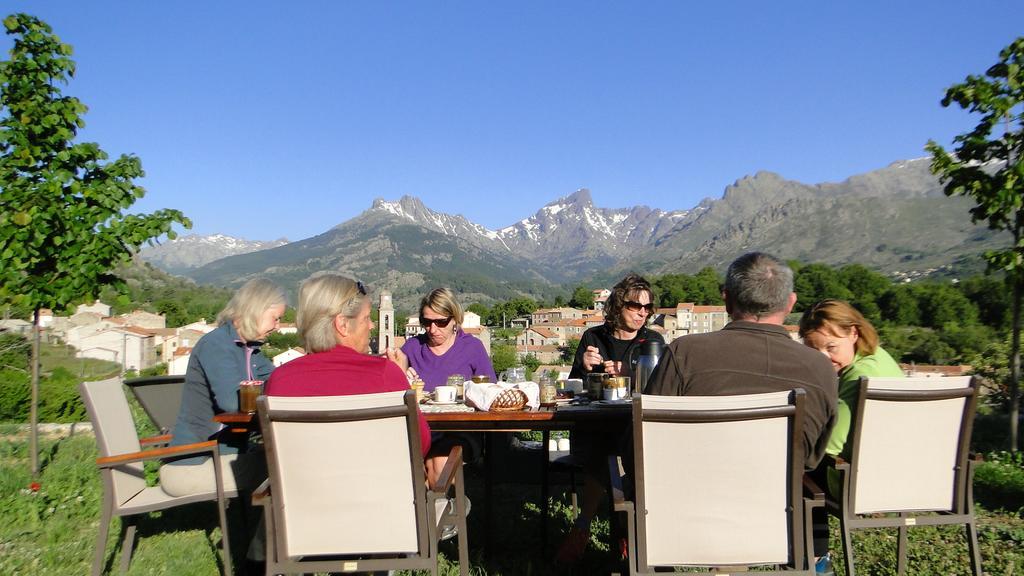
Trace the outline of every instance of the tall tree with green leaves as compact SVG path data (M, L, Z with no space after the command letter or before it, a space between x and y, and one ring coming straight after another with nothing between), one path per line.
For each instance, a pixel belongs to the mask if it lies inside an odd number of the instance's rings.
M166 234L173 239L172 224L191 225L179 210L161 210L149 215L124 213L145 191L132 181L144 175L139 158L125 154L111 162L97 143L74 143L77 133L85 124L82 117L88 108L77 98L61 94L61 85L66 85L76 72L71 47L61 42L48 24L28 14L14 14L2 20L7 34L14 37L8 60L0 61L0 258L0 300L12 300L34 310L35 330L32 365L31 452L33 474L38 472L37 428L39 311L43 308L61 309L93 297L103 284L120 282L111 272L116 265L125 261L145 242Z
M1013 243L1004 249L986 252L985 257L990 270L1004 270L1013 286L1012 305L1009 444L1012 451L1018 450L1019 442L1021 302L1024 285L1024 128L1024 37L1019 37L1000 52L1000 60L988 69L983 76L970 75L964 81L949 88L941 102L944 107L956 102L961 108L982 115L981 119L972 131L957 136L954 140L956 147L951 155L932 140L925 147L932 155L931 169L945 185L946 195L968 195L977 203L971 210L972 222L986 221L990 229L1010 231Z

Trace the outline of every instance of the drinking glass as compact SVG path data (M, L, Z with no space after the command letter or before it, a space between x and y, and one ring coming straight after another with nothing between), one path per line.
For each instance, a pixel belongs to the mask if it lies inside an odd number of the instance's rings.
M461 374L453 374L448 377L446 383L448 386L452 386L456 388L456 397L460 400L464 398L464 384L466 380L465 376Z

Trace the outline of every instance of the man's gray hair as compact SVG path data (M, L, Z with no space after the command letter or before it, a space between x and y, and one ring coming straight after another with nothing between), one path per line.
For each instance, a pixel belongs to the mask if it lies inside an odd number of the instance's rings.
M724 288L727 300L731 305L730 315L734 317L754 316L758 317L785 310L788 304L789 296L793 291L793 272L784 262L769 254L758 252L752 252L743 255L731 263L727 271Z

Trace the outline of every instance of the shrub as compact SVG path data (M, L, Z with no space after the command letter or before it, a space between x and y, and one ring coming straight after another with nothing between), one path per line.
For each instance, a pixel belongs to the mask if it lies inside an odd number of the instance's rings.
M984 461L977 467L975 475L975 491L978 502L991 509L999 509L1019 513L1024 511L1024 453L1000 451L987 454Z
M87 420L87 415L78 390L80 379L63 367L55 368L50 376L42 380L40 384L40 395L39 418L40 422L52 422L67 423L83 421Z
M30 408L30 392L31 376L26 372L9 368L0 368L0 421L13 421L22 422L28 419Z

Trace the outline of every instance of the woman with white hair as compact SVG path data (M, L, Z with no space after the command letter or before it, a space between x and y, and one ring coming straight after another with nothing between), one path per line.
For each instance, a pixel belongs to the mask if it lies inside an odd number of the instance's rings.
M278 328L280 319L286 308L286 295L277 285L265 279L255 279L248 282L237 291L217 319L218 327L201 338L191 352L186 373L181 406L173 432L171 446L200 442L215 438L219 440L225 490L255 488L265 477L265 465L262 452L248 452L248 434L228 432L212 419L216 413L239 411L239 382L247 380L267 380L274 368L272 362L262 354L260 348L267 335ZM215 482L214 467L210 456L200 456L168 461L160 470L162 489L172 496L182 496L211 489Z
M386 358L368 354L370 335L374 325L371 319L371 304L366 289L362 283L336 273L327 273L314 276L304 281L300 289L296 321L298 331L308 354L280 366L271 377L264 390L267 396L327 396L365 394L409 390L409 385L401 369ZM422 451L425 457L431 445L429 425L420 413L419 424Z

